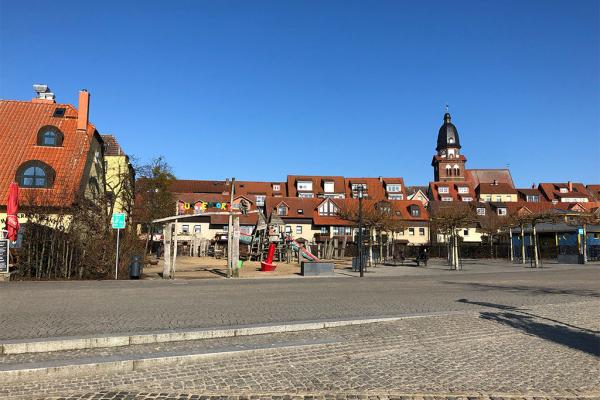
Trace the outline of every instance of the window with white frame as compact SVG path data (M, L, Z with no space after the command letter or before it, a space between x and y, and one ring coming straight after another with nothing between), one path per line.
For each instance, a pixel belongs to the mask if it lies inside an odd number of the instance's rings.
M324 192L327 193L333 193L334 191L334 182L332 181L325 181L324 184Z
M469 193L469 191L468 187L464 186L460 186L459 188L458 186L458 193L460 194L464 194Z
M419 207L415 205L411 205L410 208L410 213L412 217L419 217L420 215L420 209Z
M292 227L287 225L285 227L285 233L291 233L292 231Z
M265 205L265 201L266 197L265 195L256 195L256 206L260 206L261 207Z
M419 235L421 236L425 236L425 228L421 228L423 227L419 228Z
M438 192L442 194L446 194L449 193L449 188L446 186L441 186L438 188Z
M328 227L324 226L320 227L320 233L323 234L327 234L328 232Z
M568 193L568 189L566 188L561 188L559 189L560 193Z
M502 207L501 207L497 209L497 212L499 216L503 216L507 215L507 209Z
M356 196L359 189L360 188L362 188L365 193L367 189L367 185L363 183L353 183L351 186L352 191L354 194L354 196ZM363 194L366 196L366 193Z
M338 211L338 209L332 201L327 200L322 203L318 208L319 215L325 215L323 216L332 215L336 215Z
M501 202L502 200L502 196L498 195L500 196L496 196L496 202Z
M450 202L452 201L452 197L449 197L445 196L441 198L441 200L446 202Z
M194 232L197 233L201 233L201 226L200 224L196 224L195 226L194 224Z
M287 215L287 211L288 209L286 205L284 204L280 204L277 209L277 214L281 216L283 216Z
M403 200L403 194L388 194L388 199L391 200Z
M386 190L389 192L400 192L401 190L401 185L399 184L387 184L386 186Z
M486 209L482 207L479 207L476 209L477 215L484 216L486 215Z
M272 185L273 191L278 192L281 190L280 184L274 184Z
M490 195L486 195L485 197L485 201L491 202L490 201L492 200L492 196Z
M298 196L300 198L313 198L314 196L314 194L312 193L299 193Z
M537 195L527 195L526 197L526 201L529 202L539 202L539 196Z
M182 233L184 234L188 234L189 232L189 225L185 224L183 225L182 226Z
M302 234L302 226L298 225L296 227L296 234Z
M414 236L415 234L415 230L414 228L410 228L408 229L409 233L410 236Z
M312 191L312 181L298 181L297 184L297 190L300 191Z
M462 201L469 202L473 200L473 198L471 197L462 197Z

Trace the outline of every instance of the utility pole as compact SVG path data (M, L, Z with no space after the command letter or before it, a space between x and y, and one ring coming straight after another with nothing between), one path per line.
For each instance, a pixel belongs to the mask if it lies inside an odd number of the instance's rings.
M228 222L228 243L227 274L227 278L231 278L233 269L234 268L233 263L233 205L235 186L235 177L233 177L231 181L230 196L230 206Z
M363 190L362 186L358 186L359 209L359 213L358 217L359 221L358 248L359 258L359 264L360 278L364 277L363 254L363 240L362 233L363 229L362 224L362 208Z

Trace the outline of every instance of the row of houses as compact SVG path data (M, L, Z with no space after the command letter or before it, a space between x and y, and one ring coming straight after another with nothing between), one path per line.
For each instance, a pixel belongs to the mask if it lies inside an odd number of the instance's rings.
M417 245L440 239L430 232L430 215L439 204L468 203L480 218L493 214L500 217L543 209L551 209L564 214L566 219L583 212L597 212L600 201L600 184L573 182L543 183L527 188L517 188L508 169L468 169L457 128L447 112L438 131L436 151L431 162L434 179L426 185L407 186L402 177L362 177L291 175L279 181L181 180L174 180L169 187L176 203L175 214L191 214L176 226L180 233L211 239L227 230L228 217L223 214L203 215L208 207L214 211L228 203L233 190L233 208L243 203L251 210L259 210L268 220L275 216L284 222L286 232L295 238L316 241L336 236L352 236L355 222L340 215L340 210L356 209L359 192L363 196L366 209L375 208L388 212L392 220L398 221L398 239ZM109 199L110 212L131 212L131 195L135 177L129 158L114 136L100 133L89 120L90 92L80 90L78 106L56 102L54 95L46 85L34 85L36 97L29 101L0 100L0 137L3 143L1 149L0 192L7 193L10 182L17 181L21 188L21 204L43 205L52 210L70 207L80 199ZM460 230L464 241L481 242L484 229L476 222ZM259 213L250 213L241 217L242 231L249 234L257 223ZM5 204L1 204L0 219L6 219Z
M480 242L489 230L484 228L486 218L493 216L500 218L499 225L512 214L554 211L564 217L564 223L551 224L560 232L577 230L573 222L579 213L597 212L600 201L600 185L571 182L543 183L527 188L516 188L509 169L467 169L457 128L451 121L450 113L446 113L438 132L436 152L432 160L434 180L423 186L406 186L403 177L359 177L288 175L285 180L268 182L240 181L182 180L174 181L170 188L178 204L177 213L196 215L191 219L186 217L186 222L180 225L180 234L193 232L207 238L227 230L227 220L223 215L202 216L204 209L197 204L215 202L228 203L233 189L235 208L243 201L252 209L260 209L269 219L275 214L285 222L285 230L291 236L312 241L319 241L332 237L351 236L356 223L340 215L340 210L356 207L359 191L369 206L389 209L391 216L403 222L398 232L400 239L414 245L444 240L443 235L430 234L430 213L443 206L452 206L453 202L468 203L478 217L460 229L459 234L464 242ZM241 217L242 230L249 234L256 223L257 214ZM590 227L590 241L595 239L594 227Z

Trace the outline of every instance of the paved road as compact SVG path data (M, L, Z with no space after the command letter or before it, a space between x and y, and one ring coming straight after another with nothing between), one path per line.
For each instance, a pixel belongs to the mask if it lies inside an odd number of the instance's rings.
M413 399L424 400L481 398L485 399L600 398L600 322L598 318L600 298L591 301L532 306L517 309L491 303L476 312L464 312L408 319L401 321L296 333L222 339L205 342L205 346L265 343L303 342L297 346L273 348L251 353L223 356L192 363L145 368L136 371L78 377L32 379L17 383L4 382L0 387L0 397L15 399L47 398L148 399L188 399L212 396L222 396L237 399L354 399ZM163 349L202 346L201 343L172 343L159 345ZM96 350L112 354L132 349L117 349Z
M553 267L539 270L525 270L521 267L510 267L490 269L472 267L472 271L454 272L442 271L425 276L401 276L373 273L364 278L324 278L249 280L189 281L12 282L0 285L0 339L15 339L87 335L103 333L125 333L184 328L226 326L244 324L389 316L458 310L477 310L482 308L476 303L491 303L507 306L523 306L572 302L600 298L600 266Z

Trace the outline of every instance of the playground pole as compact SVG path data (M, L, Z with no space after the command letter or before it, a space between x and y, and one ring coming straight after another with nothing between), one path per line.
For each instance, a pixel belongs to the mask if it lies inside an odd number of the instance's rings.
M233 177L231 181L230 200L230 205L228 223L228 246L227 269L227 278L231 278L233 269L233 236L233 204L235 185L235 177Z

